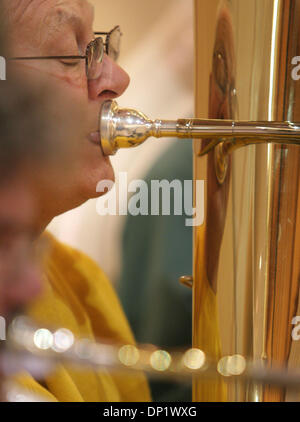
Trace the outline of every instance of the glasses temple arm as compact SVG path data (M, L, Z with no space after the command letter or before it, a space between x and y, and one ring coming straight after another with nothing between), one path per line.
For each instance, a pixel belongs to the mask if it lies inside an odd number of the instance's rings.
M86 59L86 55L84 56L45 56L27 57L15 57L9 58L6 60L38 60L57 59Z

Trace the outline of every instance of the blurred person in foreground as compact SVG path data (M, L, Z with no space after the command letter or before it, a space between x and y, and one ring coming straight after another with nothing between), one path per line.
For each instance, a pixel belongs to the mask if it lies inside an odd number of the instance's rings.
M45 248L45 241L38 240L37 213L37 204L32 182L37 178L46 180L51 175L53 182L58 183L60 179L69 177L72 164L67 161L76 158L78 135L81 131L80 125L71 123L75 116L79 117L82 113L80 109L69 101L66 97L56 96L53 102L53 88L43 80L38 83L30 78L23 76L22 81L13 74L9 74L7 80L0 82L0 307L1 325L0 358L0 400L6 400L6 396L1 396L3 376L22 370L22 362L18 360L8 366L5 356L12 356L6 349L6 332L9 324L17 313L23 312L27 305L41 294L43 289L42 276L42 263L41 258ZM0 25L0 53L3 57L5 51L3 31L3 25ZM57 111L61 109L61 130L57 136L55 128L59 118ZM72 111L72 117L64 111L68 106Z
M72 167L72 178L62 179L57 184L57 179L51 177L33 180L32 185L37 205L36 229L41 233L52 219L57 215L71 209L98 195L96 188L99 181L104 179L114 180L114 174L109 159L103 156L99 143L98 118L101 104L107 99L115 98L122 94L129 82L128 76L115 62L118 45L112 45L116 31L106 38L106 46L101 37L94 36L93 27L93 9L86 0L4 0L4 16L8 25L7 35L11 49L9 67L23 75L27 74L36 79L42 76L50 81L57 91L71 98L88 112L80 118L86 133L80 141L78 158ZM46 262L44 292L42 297L28 310L28 314L38 323L50 326L67 328L73 332L76 337L84 337L92 340L99 338L118 343L133 344L134 339L113 288L99 267L85 255L65 245L48 235L51 246L51 252ZM43 396L47 399L57 401L148 401L150 397L147 384L142 373L131 376L92 370L80 372L61 364L55 372L41 384L28 374L20 375L18 382L24 387ZM61 128L57 123L57 134Z
M2 330L6 331L7 326L17 312L21 311L42 292L41 269L41 262L37 259L41 250L41 242L36 240L37 235L36 220L36 202L32 187L32 180L38 175L42 179L55 170L54 174L67 176L62 167L62 155L61 140L69 138L66 130L61 130L64 138L58 137L55 142L50 142L51 132L56 120L51 109L50 102L51 95L46 86L42 86L43 92L34 84L30 83L25 87L15 79L8 81L1 81L0 86L0 311ZM0 392L1 390L1 379L7 368L3 360L3 354L0 354ZM2 353L6 345L5 336L0 343ZM41 106L40 102L41 98L45 100L47 92L47 105ZM69 156L72 148L68 148Z

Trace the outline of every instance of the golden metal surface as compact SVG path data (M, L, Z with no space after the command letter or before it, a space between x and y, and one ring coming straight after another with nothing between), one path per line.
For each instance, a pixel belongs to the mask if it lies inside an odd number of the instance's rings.
M299 294L300 270L300 148L287 143L262 145L264 134L257 132L257 138L246 148L237 149L233 139L218 145L210 152L211 139L194 140L194 178L206 181L205 205L206 213L204 226L194 228L193 345L215 359L225 356L237 355L260 362L265 368L280 367L300 367L300 344L292 338L292 318L300 313ZM294 66L293 58L300 55L300 0L195 0L196 76L196 117L200 119L222 119L236 121L277 121L279 126L288 121L300 121L300 82L292 78ZM221 380L204 383L194 382L194 401L273 401L300 400L300 392L253 383L243 384L238 382L227 385ZM238 138L238 148L242 144Z
M190 288L194 287L193 286L193 277L191 276L182 276L179 278L179 282L184 285Z

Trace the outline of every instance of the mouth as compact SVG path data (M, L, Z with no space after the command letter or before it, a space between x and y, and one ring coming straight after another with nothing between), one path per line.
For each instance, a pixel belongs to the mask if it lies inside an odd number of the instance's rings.
M105 160L108 161L109 161L109 157L105 155L103 151L101 142L100 131L97 131L90 133L87 137L87 139L94 145L99 148L100 146L100 149Z

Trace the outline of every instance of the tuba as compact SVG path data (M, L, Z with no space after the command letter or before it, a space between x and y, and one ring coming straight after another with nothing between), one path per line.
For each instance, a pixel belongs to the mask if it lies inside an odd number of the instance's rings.
M193 317L193 346L202 348L218 359L224 356L240 355L259 362L263 369L300 367L300 344L297 334L297 324L300 313L299 291L300 275L300 147L286 143L278 144L274 138L265 143L257 132L257 143L252 143L243 148L236 147L232 154L225 154L221 143L203 157L201 153L210 140L194 140L194 178L206 180L206 215L204 225L194 229ZM232 119L236 121L300 122L300 73L298 74L300 58L300 0L215 0L211 1L195 0L196 78L195 92L197 117L213 119ZM215 382L203 384L195 381L193 393L196 401L299 401L300 393L266 385Z

